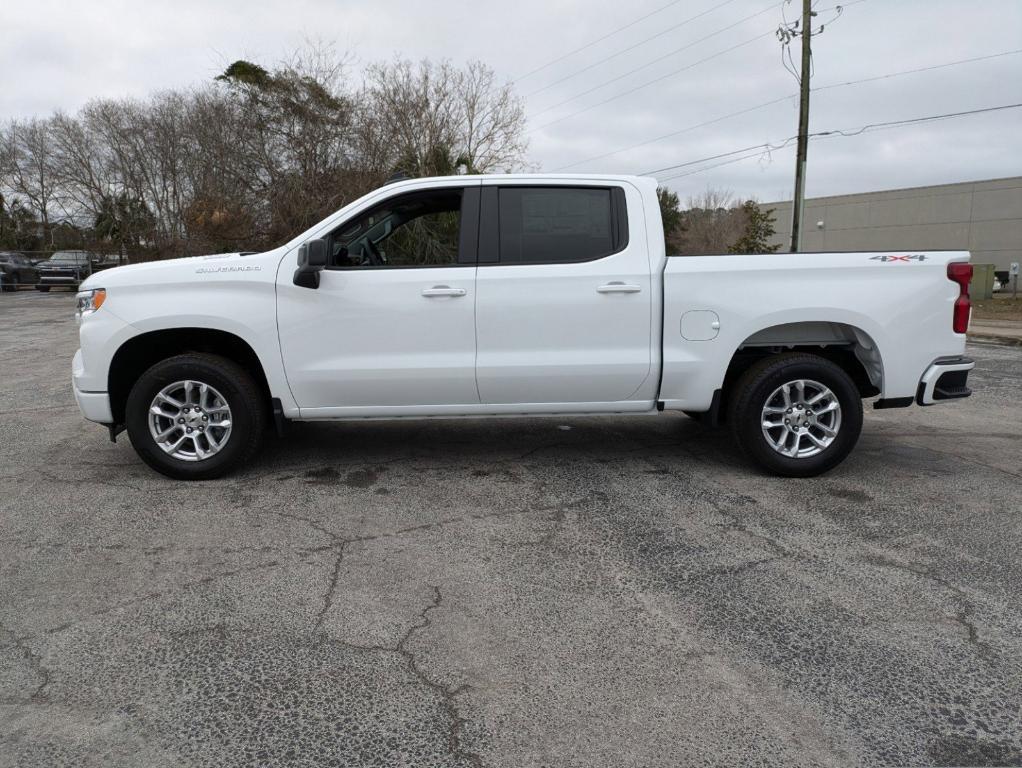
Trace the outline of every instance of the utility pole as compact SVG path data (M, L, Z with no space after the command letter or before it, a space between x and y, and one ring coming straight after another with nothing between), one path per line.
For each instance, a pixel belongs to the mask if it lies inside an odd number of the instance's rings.
M812 17L816 15L811 8L811 0L802 0L801 35L800 100L797 146L795 182L792 211L791 238L791 252L800 252L801 243L805 189L805 177L808 145L810 92Z

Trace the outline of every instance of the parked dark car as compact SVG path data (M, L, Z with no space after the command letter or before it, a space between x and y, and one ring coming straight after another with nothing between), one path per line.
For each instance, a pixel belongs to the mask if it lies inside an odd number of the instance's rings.
M85 251L57 251L47 260L38 264L39 281L35 289L45 292L49 291L52 286L63 286L76 290L79 284L95 271L103 268L100 264L101 256Z
M16 290L18 285L37 283L39 278L38 270L27 257L19 253L13 252L0 252L0 281L2 281L2 289L6 291Z

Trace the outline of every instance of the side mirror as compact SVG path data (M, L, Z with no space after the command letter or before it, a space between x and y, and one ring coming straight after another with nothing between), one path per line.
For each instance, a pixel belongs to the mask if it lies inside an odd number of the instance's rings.
M326 239L315 239L306 242L299 247L298 254L298 266L293 276L293 281L296 286L314 289L319 287L320 273L327 264L328 244Z

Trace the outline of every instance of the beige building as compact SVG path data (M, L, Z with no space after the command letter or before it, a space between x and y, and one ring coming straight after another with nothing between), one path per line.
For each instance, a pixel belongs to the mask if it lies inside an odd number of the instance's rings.
M807 199L803 221L802 251L943 250L970 250L974 264L992 263L998 271L1006 270L1012 261L1022 261L1022 177L1008 178ZM774 240L785 252L790 245L791 201L761 204L764 209L775 208L777 234Z

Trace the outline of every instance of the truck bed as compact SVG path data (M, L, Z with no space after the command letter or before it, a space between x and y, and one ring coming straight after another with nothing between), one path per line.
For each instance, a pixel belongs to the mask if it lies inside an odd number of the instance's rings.
M672 257L665 259L663 287L663 367L660 399L666 408L698 410L709 409L714 391L720 387L735 350L756 346L853 344L884 399L914 397L922 373L935 360L964 353L965 335L952 331L952 311L960 288L946 276L948 263L969 261L968 251L866 252Z

